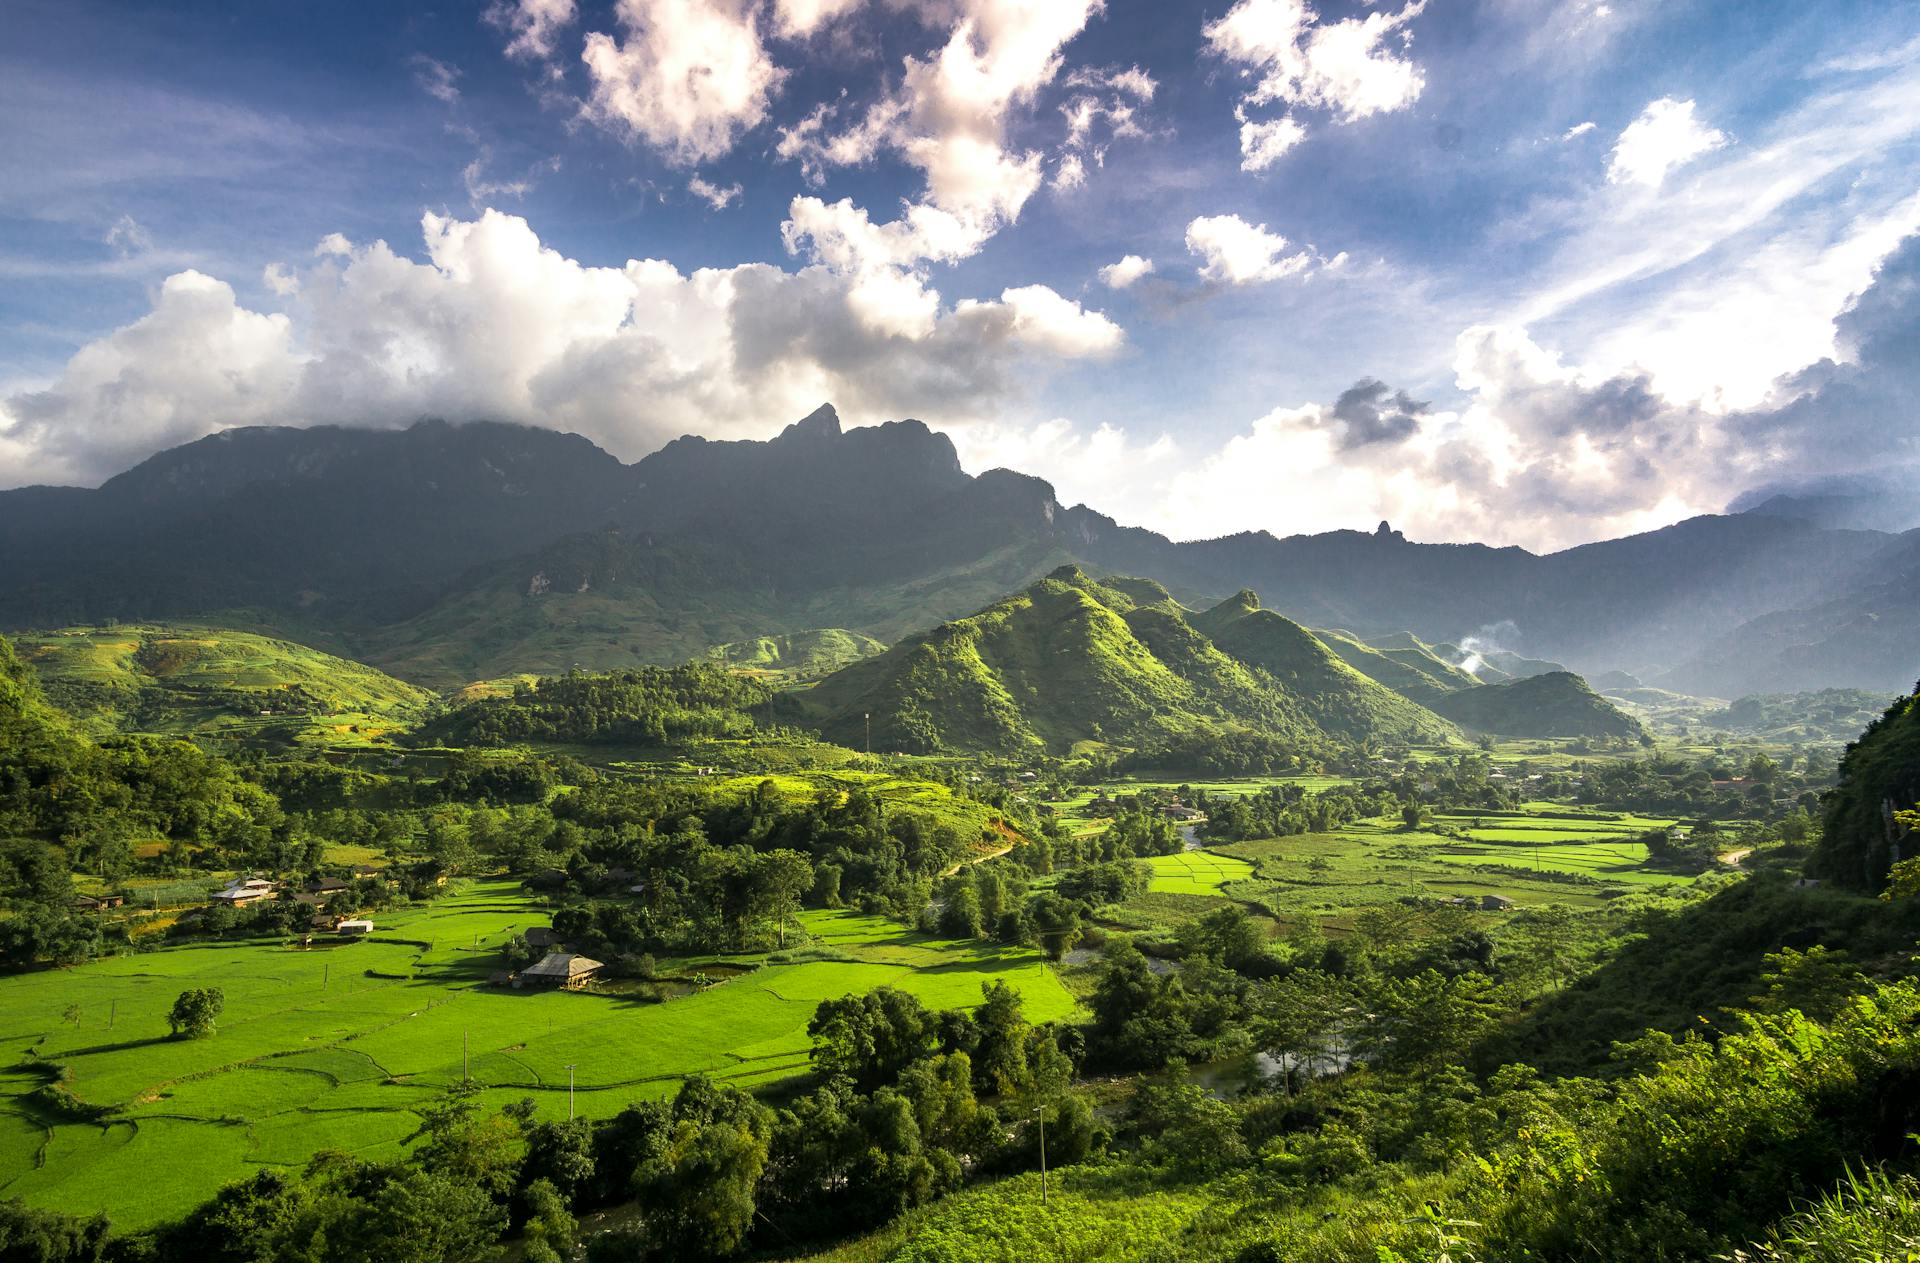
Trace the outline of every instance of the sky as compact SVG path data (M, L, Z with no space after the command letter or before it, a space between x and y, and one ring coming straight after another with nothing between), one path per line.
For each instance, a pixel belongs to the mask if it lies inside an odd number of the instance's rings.
M162 449L240 424L403 426L423 416L517 421L583 433L629 462L681 434L764 439L829 400L849 426L914 416L952 435L967 469L1007 466L1050 479L1062 498L1180 538L1395 525L1412 538L1557 548L1655 527L1779 490L1920 480L1920 7L1903 0L1324 0L489 0L467 4L10 1L0 44L0 486L97 483Z

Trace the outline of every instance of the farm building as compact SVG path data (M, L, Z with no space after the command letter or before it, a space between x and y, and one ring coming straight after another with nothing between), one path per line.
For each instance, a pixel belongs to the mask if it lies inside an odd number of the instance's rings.
M1490 894L1480 895L1479 906L1483 911L1495 911L1511 909L1514 905L1513 900L1504 896Z
M518 977L522 985L576 989L585 985L604 967L603 963L577 954L550 952L540 962L520 972Z
M74 899L73 906L76 911L90 911L95 912L120 908L125 904L125 896L116 894L93 896L82 895Z
M553 950L566 950L558 932L550 927L537 926L526 930L523 936L529 947Z
M211 896L213 902L239 907L276 897L276 889L272 882L257 877L243 880L237 879Z
M371 920L363 919L342 919L335 927L336 933L345 936L361 936L371 933L374 928L374 924Z
M352 884L346 880L335 878L325 878L307 883L303 889L303 893L324 896L350 889Z

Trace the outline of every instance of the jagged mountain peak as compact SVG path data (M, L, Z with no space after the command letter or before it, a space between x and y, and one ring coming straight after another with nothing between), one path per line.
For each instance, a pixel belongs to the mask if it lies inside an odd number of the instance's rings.
M837 439L843 436L842 423L834 406L829 402L821 405L805 417L788 425L778 436L778 440L813 439Z

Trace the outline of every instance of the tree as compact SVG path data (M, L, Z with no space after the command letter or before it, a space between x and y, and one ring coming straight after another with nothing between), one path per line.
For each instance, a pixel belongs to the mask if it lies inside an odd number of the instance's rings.
M108 1239L108 1221L100 1215L85 1219L28 1207L17 1198L0 1203L0 1259L22 1263L94 1263L102 1257Z
M646 1211L646 1241L654 1256L667 1259L710 1258L732 1254L744 1241L755 1217L754 1191L767 1161L773 1121L772 1112L738 1089L718 1088L697 1078L684 1084L672 1107L673 1122L657 1152L641 1163L634 1175L633 1189Z
M218 988L195 988L182 992L177 998L169 1014L169 1021L174 1038L202 1038L215 1034L216 1020L224 1006L224 993Z
M980 936L982 925L982 911L977 890L970 881L960 878L948 883L938 921L939 932L944 936L957 939L972 939Z
M904 1068L929 1050L935 1023L917 998L909 993L885 986L863 995L822 1001L807 1029L814 1042L813 1059L816 1069L828 1078L843 1076L851 1079L863 1090L871 1090L896 1078Z

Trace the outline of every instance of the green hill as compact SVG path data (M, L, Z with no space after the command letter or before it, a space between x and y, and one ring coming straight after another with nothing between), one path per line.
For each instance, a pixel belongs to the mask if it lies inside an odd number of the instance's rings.
M1315 630L1315 634L1329 650L1350 666L1405 697L1424 705L1435 697L1477 684L1476 678L1442 658L1429 646L1407 632L1388 643L1365 641L1347 630Z
M1453 727L1343 664L1300 626L1261 609L1250 593L1199 615L1180 606L1157 583L1130 579L1095 581L1071 565L975 614L904 640L885 653L833 674L805 696L828 738L859 745L869 716L876 747L916 752L958 749L1061 751L1085 740L1140 747L1216 732L1254 732L1295 745L1316 747L1367 739L1441 742L1458 736Z
M133 625L106 628L80 627L17 636L18 655L35 669L47 698L94 735L130 732L209 736L271 744L356 743L417 722L435 701L433 693L364 665L291 642L245 632L179 625Z
M886 650L885 642L858 632L836 627L761 637L718 645L709 650L707 658L731 668L796 676L826 674Z
M1569 672L1556 671L1500 683L1483 685L1441 697L1432 704L1433 710L1466 728L1499 736L1534 738L1617 737L1639 739L1645 735L1640 723L1592 690L1582 678Z

